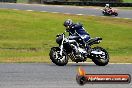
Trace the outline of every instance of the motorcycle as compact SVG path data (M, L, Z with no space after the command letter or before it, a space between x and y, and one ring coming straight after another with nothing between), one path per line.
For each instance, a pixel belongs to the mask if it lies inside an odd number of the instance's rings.
M100 47L97 46L92 48L91 46L94 44L99 44L101 42L102 38L98 37L89 39L87 42L84 41L82 37L78 34L78 37L74 39L70 39L70 36L66 37L65 33L66 33L66 31L63 33L56 36L56 41L59 46L55 47L52 47L49 54L51 61L55 64L59 66L63 66L67 64L69 59L69 58L74 62L78 63L79 62L84 62L88 59L86 58L90 58L96 65L100 66L104 66L108 64L109 60L109 55L108 53L104 48ZM77 35L77 32L76 33Z
M118 14L117 10L113 9L108 9L110 10L104 9L102 9L102 14L105 16L112 16L113 15L118 16Z

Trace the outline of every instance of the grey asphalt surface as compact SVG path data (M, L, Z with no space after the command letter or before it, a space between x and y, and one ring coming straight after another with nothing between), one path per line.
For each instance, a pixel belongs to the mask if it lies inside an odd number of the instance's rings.
M67 13L74 14L79 14L90 15L103 16L101 10L96 8L84 8L69 6L59 6L45 5L34 5L36 4L31 5L23 4L17 4L13 3L15 4L4 3L0 3L0 8L8 8L13 9L28 10L42 11L53 12ZM118 10L119 16L117 17L126 18L132 18L132 10Z
M85 69L87 73L92 74L128 74L132 75L132 64L110 64L106 66L102 67L97 66L93 64L69 64L66 66L60 67L53 64L39 63L1 63L0 66L0 88L132 88L132 83L128 84L87 84L83 86L79 86L76 82L75 78L76 76L78 67L81 66ZM44 6L37 5L33 5L15 4L8 4L0 3L0 8L8 8L12 9L29 10L42 11L55 12L68 13L75 14L80 14L93 15L102 16L102 15L99 9L89 8L70 7L67 6L63 7L56 6L52 6L42 5ZM126 18L132 18L132 10L119 10L119 17Z
M39 63L1 63L0 66L0 88L132 88L132 83L128 84L86 84L83 86L78 85L76 82L76 76L78 67L81 66L85 69L88 74L128 74L132 75L132 64L110 64L106 66L102 67L94 65L94 64L87 63L74 64L76 63L69 64L66 66L57 66L53 64Z

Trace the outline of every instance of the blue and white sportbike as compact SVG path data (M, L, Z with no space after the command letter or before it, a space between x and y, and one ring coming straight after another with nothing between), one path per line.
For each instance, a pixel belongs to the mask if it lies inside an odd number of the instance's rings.
M102 38L98 37L94 38L90 38L88 41L84 41L84 37L86 36L83 36L79 35L76 31L76 37L72 38L70 37L72 36L66 36L66 32L68 31L65 31L65 32L56 36L56 41L58 45L57 47L52 47L49 54L51 61L55 64L59 66L63 66L67 64L69 59L70 59L74 62L78 63L79 62L84 62L88 59L86 58L90 58L96 65L100 66L104 66L108 64L109 60L109 55L107 51L101 47L99 47L97 46L92 48L91 46L94 44L99 44L101 42Z

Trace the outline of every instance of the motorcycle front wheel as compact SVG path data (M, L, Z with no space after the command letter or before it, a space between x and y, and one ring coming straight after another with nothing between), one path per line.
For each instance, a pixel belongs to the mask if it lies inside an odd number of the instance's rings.
M104 66L108 64L109 62L109 55L107 51L101 47L95 47L94 46L93 51L100 52L102 52L102 54L93 55L95 56L92 58L92 60L96 65L100 66Z
M118 13L113 14L116 16L118 16Z
M106 16L106 12L102 11L102 13L105 17Z
M58 47L54 47L52 48L51 48L50 52L49 56L50 54L50 58L53 63L59 66L63 66L67 64L68 62L68 58L66 52L63 51L61 56L60 54L60 48Z

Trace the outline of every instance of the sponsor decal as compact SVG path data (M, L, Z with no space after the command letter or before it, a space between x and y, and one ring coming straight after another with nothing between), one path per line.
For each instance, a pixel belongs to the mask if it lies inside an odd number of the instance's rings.
M92 83L92 84L97 83L95 84L99 83L103 83L107 84L107 83L111 84L115 83L113 84L127 84L131 82L131 75L127 74L86 74L85 70L81 67L79 67L78 72L76 76L76 80L79 85L82 85Z

